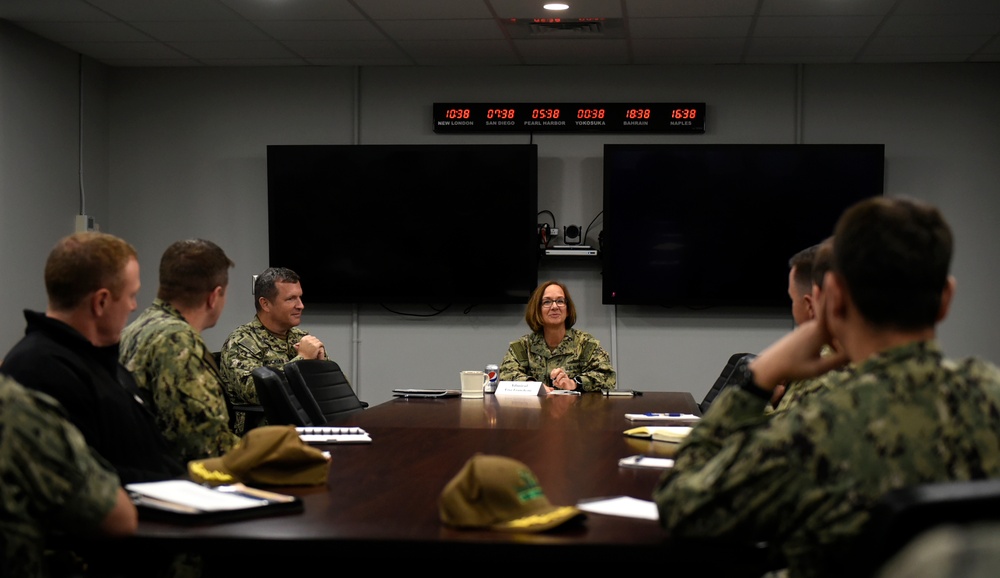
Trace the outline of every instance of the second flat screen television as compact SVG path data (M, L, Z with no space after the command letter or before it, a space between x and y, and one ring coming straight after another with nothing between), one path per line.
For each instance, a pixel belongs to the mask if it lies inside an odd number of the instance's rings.
M271 145L267 147L270 265L290 268L302 277L305 301L315 303L468 304L526 303L537 282L537 145Z
M697 308L719 306L778 308L791 306L788 294L788 260L793 254L830 236L842 211L861 199L884 193L884 145L606 145L604 162L603 303Z

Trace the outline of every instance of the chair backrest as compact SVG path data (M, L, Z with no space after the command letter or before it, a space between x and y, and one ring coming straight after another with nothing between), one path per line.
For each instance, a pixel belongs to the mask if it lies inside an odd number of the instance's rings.
M321 425L323 422L315 422L303 406L301 401L289 384L283 372L267 366L255 368L251 373L267 422L271 425L285 425L306 426Z
M360 401L338 364L330 360L298 360L284 364L283 368L290 385L303 401L303 406L318 425L329 423L335 418L356 413L368 406L365 402ZM305 400L308 394L315 403L311 404Z
M867 558L869 569L877 570L889 559L920 534L934 527L946 525L962 526L980 522L1000 520L1000 479L930 483L892 491L883 496L872 510L870 521L866 527L864 543L869 551Z
M757 356L755 354L747 353L738 353L731 355L719 376L698 406L703 415L708 409L714 400L721 392L726 387L732 383L736 373L736 369L741 363L746 364Z

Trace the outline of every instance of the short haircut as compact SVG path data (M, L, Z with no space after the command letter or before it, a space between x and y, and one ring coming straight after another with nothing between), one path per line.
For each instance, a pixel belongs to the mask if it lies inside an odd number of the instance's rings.
M822 289L825 276L827 272L831 270L832 266L833 250L833 237L829 237L819 244L814 256L812 264L812 284Z
M68 311L80 304L86 296L102 288L107 288L116 299L120 296L124 286L124 270L130 259L138 259L135 247L115 236L99 232L81 232L62 238L50 252L45 266L44 277L49 305L55 311Z
M226 287L228 283L228 269L234 265L224 251L213 242L201 239L181 240L171 244L165 251L160 261L158 298L164 301L190 307L196 307L203 298L217 287Z
M819 245L813 245L797 252L789 260L788 265L790 269L794 269L794 275L793 279L801 293L805 294L811 292L813 259Z
M529 327L533 332L538 333L542 331L544 326L543 319L541 311L544 291L551 285L555 285L561 288L564 294L566 302L566 312L565 327L568 329L575 325L577 316L574 303L567 288L563 283L553 280L549 280L538 286L534 291L529 299L526 309L525 319Z
M905 330L916 330L932 327L937 323L943 292L947 284L953 248L953 234L939 210L925 202L899 197L875 197L860 202L848 209L837 223L834 234L833 269L843 279L852 300L863 317L877 327Z
M300 278L292 269L277 267L269 267L258 275L254 283L254 302L256 311L261 311L260 300L261 297L273 302L278 294L277 283L300 283Z

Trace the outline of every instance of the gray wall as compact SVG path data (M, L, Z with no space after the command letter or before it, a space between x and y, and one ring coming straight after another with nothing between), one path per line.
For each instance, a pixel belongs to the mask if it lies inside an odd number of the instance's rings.
M154 298L159 254L173 240L197 236L215 240L236 260L227 308L218 325L204 334L210 346L218 349L229 330L253 317L250 276L267 266L266 144L527 143L530 135L436 135L431 128L431 103L456 100L619 101L705 101L709 128L705 135L534 135L539 148L539 208L553 211L560 224L588 225L602 207L602 152L605 142L730 143L885 143L887 193L920 197L940 205L957 233L957 249L953 270L960 283L956 303L938 333L947 353L956 356L974 354L1000 362L1000 302L991 295L999 248L989 222L1000 214L998 154L1000 145L1000 66L994 64L612 67L584 71L568 67L412 68L107 69L91 63L84 67L84 143L88 206L103 228L136 244L142 265L141 308ZM71 230L78 203L77 56L0 24L0 184L0 265L7 274L9 306L0 311L0 351L6 351L22 333L21 307L44 308L41 268L51 243ZM455 307L435 317L402 316L375 306L311 306L306 278L304 328L318 335L353 378L362 398L374 404L389 399L393 387L458 387L456 372L499 361L509 341L526 332L521 306ZM765 315L723 310L700 311L601 305L600 266L595 262L544 261L539 277L566 280L580 308L578 326L595 334L614 355L622 387L650 390L687 390L700 400L732 351L758 351L793 326L788 312ZM378 224L378 215L330 215L331 228L342 218L363 218ZM321 259L324 247L309 247ZM430 313L417 305L407 312Z

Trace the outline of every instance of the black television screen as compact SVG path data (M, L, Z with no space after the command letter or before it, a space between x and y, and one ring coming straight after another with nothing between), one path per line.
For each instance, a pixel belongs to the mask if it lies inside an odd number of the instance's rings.
M842 211L859 200L884 193L884 145L607 145L604 151L604 205L602 301L606 304L621 304L696 307L725 306L748 307L788 307L788 260L794 253L829 237Z
M267 147L269 248L270 265L292 268L302 279L306 300L315 303L483 304L525 303L537 283L538 252L537 223L537 145L272 145Z

